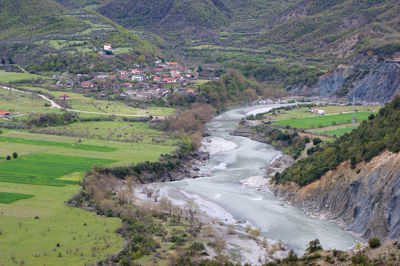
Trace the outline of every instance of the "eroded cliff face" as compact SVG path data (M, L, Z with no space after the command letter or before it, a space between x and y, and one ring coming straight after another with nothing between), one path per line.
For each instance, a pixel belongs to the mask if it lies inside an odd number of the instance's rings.
M317 84L310 88L298 88L293 91L294 94L310 96L331 97L336 97L345 99L351 101L360 101L386 103L392 99L394 95L400 93L400 65L399 61L386 60L374 58L361 57L345 65L339 65L336 70L321 77Z
M279 185L273 187L275 194L310 212L319 214L331 219L335 220L346 229L351 231L366 239L373 237L378 237L383 240L398 238L400 233L400 154L395 154L388 151L384 151L367 163L359 163L355 169L351 169L349 162L342 163L338 168L325 174L321 179L304 187L300 188L295 184Z

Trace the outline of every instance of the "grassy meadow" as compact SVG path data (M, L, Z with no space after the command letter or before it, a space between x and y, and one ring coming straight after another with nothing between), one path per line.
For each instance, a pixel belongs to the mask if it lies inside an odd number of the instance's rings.
M173 136L168 136L164 133L149 128L147 124L138 122L112 121L102 121L98 122L79 122L63 127L44 128L48 130L52 130L60 135L36 133L4 129L0 137L0 265L24 264L29 265L76 265L93 264L122 249L123 239L114 232L122 225L120 219L100 216L82 209L67 206L65 202L72 198L80 189L78 182L83 178L85 172L94 165L125 165L146 161L156 161L161 154L171 152L176 149L178 140ZM19 156L10 160L3 159L11 154L16 151Z
M0 82L5 83L11 82L14 81L27 80L40 79L38 78L46 79L47 77L42 76L33 74L25 73L13 72L9 72L1 71L0 69Z
M309 117L300 118L296 119L291 119L275 121L274 120L273 124L285 127L288 126L294 128L312 129L313 128L321 128L337 124L351 123L353 115L352 113L343 113L345 114L328 115ZM367 119L369 115L376 113L374 112L357 112L356 115L357 121L362 121Z
M47 101L37 96L11 91L6 90L4 89L0 89L0 110L6 110L12 112L18 112L21 110L21 114L32 113L40 113L59 112L59 110L45 107L45 103L47 103ZM19 107L19 100L21 104Z
M90 112L102 113L106 114L135 115L144 115L163 116L171 114L176 110L174 108L162 107L150 107L146 109L141 108L137 108L131 107L122 102L114 101L98 100L86 97L82 94L64 90L60 91L56 91L50 90L44 88L36 87L23 87L26 89L40 93L40 92L49 94L53 96L58 99L61 94L66 93L71 97L69 104L71 105L72 109L81 111Z
M273 121L294 119L318 116L314 113L310 113L312 108L308 107L298 107L300 108L295 108L291 110L286 110L282 109L274 112L270 112L263 115L263 119ZM329 105L331 106L314 107L326 111L326 115L329 115L345 113L351 113L355 110L352 106L342 105ZM377 112L382 106L356 106L355 108L356 112Z

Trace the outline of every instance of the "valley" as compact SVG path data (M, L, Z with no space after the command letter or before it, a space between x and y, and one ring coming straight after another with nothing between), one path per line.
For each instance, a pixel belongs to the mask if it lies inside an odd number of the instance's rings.
M198 0L77 0L0 0L0 265L355 265L396 265L400 262L399 157L400 59L399 2L394 0L336 1L284 0Z

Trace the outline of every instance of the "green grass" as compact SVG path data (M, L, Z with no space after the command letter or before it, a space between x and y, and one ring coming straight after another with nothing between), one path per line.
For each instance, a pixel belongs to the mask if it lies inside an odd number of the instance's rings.
M3 232L0 236L0 265L17 265L12 260L13 256L18 265L23 261L25 265L86 265L92 265L101 260L105 259L107 255L116 253L122 249L123 239L114 232L122 225L120 219L101 217L82 209L67 206L64 202L68 200L79 191L79 185L69 185L62 187L53 187L23 184L0 183L0 191L9 193L34 194L33 198L16 201L10 204L0 203L0 228ZM36 215L40 219L33 219Z
M311 117L295 119L291 119L275 121L274 120L273 124L285 127L288 126L294 128L304 128L302 129L320 128L330 126L334 124L351 123L353 114L351 113L344 113L346 114L328 115ZM375 112L356 112L357 121L359 122L367 119L370 114L375 114Z
M74 184L78 182L70 180L60 180L57 179L74 172L84 172L90 169L94 164L101 165L109 164L116 161L104 159L98 159L82 157L51 154L39 153L0 162L0 182L5 182L31 184L51 186L62 186L68 184Z
M35 196L30 194L12 193L4 192L0 192L0 203L9 204L14 202L18 200L24 199L28 199L33 197Z
M348 125L345 127L343 127L332 129L327 128L326 130L322 131L316 131L314 132L318 134L318 133L331 136L341 136L347 133L349 133L353 130L359 126L353 125Z
M29 80L43 78L41 79L46 79L47 77L42 76L33 74L25 73L10 72L0 71L0 82L7 83L12 81Z
M4 157L11 154L15 151L19 154L32 154L41 152L45 152L49 154L54 154L70 156L84 156L90 158L107 159L119 161L112 164L113 165L124 165L146 161L157 161L161 154L169 153L177 149L176 145L163 144L152 141L152 139L146 139L151 143L136 142L138 143L92 139L82 139L82 144L98 146L104 146L116 148L116 151L107 152L103 152L88 150L83 151L83 150L72 149L54 146L44 146L24 144L0 142L0 156ZM7 130L1 135L6 137L59 142L76 143L79 141L80 137L60 136L44 134L31 133L24 131Z
M282 109L277 111L264 114L263 118L271 121L282 120L301 118L308 117L313 117L317 115L311 112L312 108L306 107L298 107L300 108L295 108L291 110L286 110ZM351 113L355 110L352 106L340 105L332 105L330 106L315 107L315 108L325 110L327 115L337 114L344 113ZM356 106L356 112L377 112L382 106Z
M48 93L58 99L61 94L66 93L72 97L69 103L72 107L72 109L82 111L95 112L107 114L138 115L144 115L163 116L172 114L175 110L174 108L162 107L150 107L146 109L141 108L137 108L131 107L122 102L114 101L97 100L87 97L83 96L83 94L76 93L65 90L61 91L55 91L37 87L24 87L27 89L34 91Z
M28 139L20 138L16 138L0 136L0 142L17 143L34 145L45 146L53 146L72 149L85 150L97 151L104 152L109 152L114 151L117 149L113 147L98 146L76 143L60 142L41 140Z
M53 134L80 137L86 139L112 140L136 143L146 143L150 144L157 143L163 145L173 145L177 140L170 134L153 129L151 129L147 123L139 122L111 121L102 121L98 122L88 122L74 123L69 125L45 128L39 128L34 131L40 133L50 132Z
M44 106L47 101L37 96L11 91L6 90L4 89L0 89L0 110L6 110L12 112L21 112L22 114L31 113L43 113L56 112L60 112L60 110L49 108L47 108ZM20 100L20 105L18 104Z

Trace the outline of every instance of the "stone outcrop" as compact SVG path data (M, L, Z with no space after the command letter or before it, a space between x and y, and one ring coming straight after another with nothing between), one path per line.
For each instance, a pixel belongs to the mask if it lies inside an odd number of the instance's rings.
M327 172L321 179L301 188L294 184L278 185L272 185L273 192L278 196L309 212L320 215L329 219L335 220L346 229L351 231L366 239L373 237L378 237L383 240L398 238L400 233L400 154L395 154L388 151L384 151L367 163L364 162L357 165L356 169L352 169L349 162L344 162L337 169Z
M334 97L343 98L351 102L353 99L358 102L363 101L368 102L385 103L391 100L395 94L400 93L400 62L393 60L386 60L375 58L360 57L347 65L340 65L333 71L320 77L316 85L308 88L298 88L291 91L295 95L313 96L326 97Z

